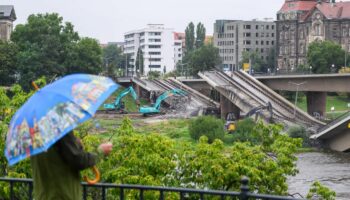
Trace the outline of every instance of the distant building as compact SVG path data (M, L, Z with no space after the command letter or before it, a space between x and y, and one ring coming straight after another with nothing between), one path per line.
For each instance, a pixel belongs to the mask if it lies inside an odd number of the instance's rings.
M130 31L124 34L125 41L124 46L124 53L128 55L128 61L129 65L128 74L133 76L135 73L135 65L137 56L137 52L140 47L143 52L144 62L144 72L145 76L149 71L158 71L162 73L171 71L175 70L176 62L179 60L178 56L180 52L179 48L181 48L179 44L181 40L175 40L174 30L170 28L165 28L163 24L149 24L146 28ZM182 52L181 55L182 58Z
M101 48L105 48L110 45L115 45L123 50L124 48L124 42L110 42L106 43L101 43L100 46Z
M301 65L307 65L306 57L309 43L315 41L331 40L341 45L343 49L349 52L350 40L350 1L339 2L335 2L335 0L285 0L285 2L277 14L277 62L279 69L289 71L297 70L295 69Z
M14 6L10 5L0 5L0 39L3 40L9 40L13 29L13 22L17 19L16 16L14 8Z
M183 58L183 50L185 47L185 33L174 32L174 56L175 66L177 63L181 63Z
M222 58L223 66L223 70L237 70L241 68L239 65L242 59L242 53L245 51L254 51L258 52L263 60L268 60L271 55L271 51L275 48L275 42L276 32L275 23L271 21L260 21L254 20L250 21L234 20L216 20L214 27L213 44L219 49L220 57Z
M213 36L206 36L205 39L204 43L207 44L213 44Z

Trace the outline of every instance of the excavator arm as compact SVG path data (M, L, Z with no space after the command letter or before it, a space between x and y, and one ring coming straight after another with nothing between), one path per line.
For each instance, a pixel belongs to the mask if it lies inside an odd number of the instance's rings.
M160 95L156 100L155 104L151 107L141 107L140 109L140 113L145 114L143 115L159 113L160 111L160 107L162 102L166 99L172 96L177 95L185 96L187 95L185 91L178 89L171 89L173 90L169 90Z
M122 100L127 94L131 93L131 95L138 105L139 105L139 102L138 97L135 91L132 86L131 86L127 88L120 93L115 100L114 104L104 104L104 108L107 109L113 109L120 110L122 105Z

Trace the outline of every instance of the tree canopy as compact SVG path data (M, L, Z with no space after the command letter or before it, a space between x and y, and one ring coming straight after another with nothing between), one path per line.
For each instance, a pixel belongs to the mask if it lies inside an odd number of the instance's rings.
M101 69L101 51L97 41L93 39L87 38L81 39L71 23L67 22L63 23L63 18L54 12L53 14L44 14L30 15L26 23L17 25L12 34L11 39L18 47L17 63L18 67L19 83L25 88L29 88L29 82L42 76L46 76L49 79L56 76L62 76L69 73L79 72L90 73L98 73Z
M220 64L221 64L221 59L219 55L219 49L210 44L208 45L203 45L201 48L197 49L186 56L184 60L185 63L188 63L189 69L191 75L197 75L198 72L212 69L216 66Z
M341 48L341 46L331 41L315 41L310 44L308 48L307 56L307 60L309 65L312 66L312 72L315 73L328 73L338 71L344 64L345 55L345 51ZM332 67L334 64L334 68Z
M16 82L17 64L17 58L18 48L16 44L8 42L3 42L5 41L0 40L0 77L1 77L0 81L0 85L4 85L9 86Z
M116 45L113 44L109 44L108 46L103 49L103 69L109 76L118 75L117 73L122 70L125 70L125 65L126 59L121 48Z

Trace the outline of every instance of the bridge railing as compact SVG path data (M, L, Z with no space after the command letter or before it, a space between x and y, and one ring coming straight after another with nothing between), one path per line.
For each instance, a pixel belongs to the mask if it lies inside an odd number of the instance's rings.
M156 192L157 196L157 199L162 200L167 199L167 195L172 194L176 194L180 200L190 199L190 197L201 200L208 199L211 197L216 197L222 200L229 199L235 199L246 200L250 199L271 200L303 200L300 198L296 198L288 196L269 195L263 194L257 194L249 191L249 178L242 178L241 183L241 192L234 192L215 190L205 190L185 188L162 187L158 186L131 185L123 184L120 185L108 183L100 183L93 185L89 185L84 182L82 183L83 191L83 200L90 199L90 198L103 200L110 199L117 199L122 200L131 198L125 194L130 191L136 192L135 195L136 198L142 200L147 198L145 193L151 191ZM26 199L32 200L33 184L32 179L4 178L0 178L0 183L3 182L8 183L10 193L9 200ZM117 194L112 196L111 195L112 189ZM15 193L21 191L21 195ZM0 197L0 199L6 199L6 197ZM21 185L21 189L17 188Z
M329 123L322 127L318 130L319 133L329 128L330 127L331 127L344 119L350 116L350 111L346 112L343 114L339 116L335 119L333 120Z

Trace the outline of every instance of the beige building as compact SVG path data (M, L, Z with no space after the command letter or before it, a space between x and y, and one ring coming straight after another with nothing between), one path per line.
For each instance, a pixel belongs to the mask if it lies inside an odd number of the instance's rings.
M309 43L316 41L331 40L341 45L343 49L349 52L350 42L350 1L337 2L334 0L285 0L284 4L277 14L277 63L280 70L287 71L295 71L299 65L307 65L306 57Z
M11 33L13 29L13 23L16 19L16 15L15 13L14 6L10 5L0 5L0 39L3 40L9 40L10 38Z

